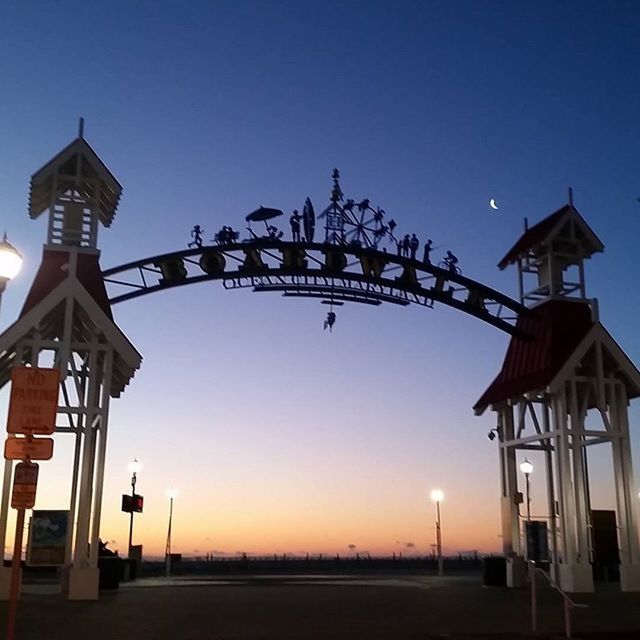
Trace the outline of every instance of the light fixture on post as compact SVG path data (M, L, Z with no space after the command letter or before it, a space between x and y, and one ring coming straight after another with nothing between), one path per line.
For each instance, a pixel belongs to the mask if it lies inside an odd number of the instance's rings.
M23 260L19 252L8 242L6 231L0 243L0 304L2 296L8 282L16 276L22 266ZM0 500L0 548L4 554L9 507L13 461L5 459L4 468L2 490L2 496ZM0 572L1 580L0 584L3 589L5 584L8 591L11 568L0 567Z
M171 539L172 525L173 503L179 492L174 488L167 489L167 497L169 498L170 504L168 528L165 553L165 574L167 578L171 575Z
M134 504L136 495L135 491L137 480L137 475L142 469L142 463L135 457L128 465L128 470L131 475L131 488L132 492L130 518L130 523L128 547L128 557L132 559L132 538L133 534Z
M436 513L437 517L436 522L436 540L438 559L438 576L443 576L442 538L441 533L441 526L440 503L443 499L444 495L441 489L435 489L431 491L431 498L436 504Z
M527 516L527 520L530 521L531 520L530 499L530 475L533 471L534 467L532 463L525 458L523 462L520 465L520 470L524 473L526 481L526 494Z
M8 282L16 276L22 266L23 260L19 252L8 241L6 231L0 244L0 300Z

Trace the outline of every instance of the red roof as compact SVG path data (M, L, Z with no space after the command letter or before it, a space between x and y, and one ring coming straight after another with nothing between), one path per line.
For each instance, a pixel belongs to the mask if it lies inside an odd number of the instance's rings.
M589 244L590 255L594 252L603 250L604 246L573 205L567 204L526 231L517 241L498 264L499 269L503 269L518 260L519 257L526 253L535 246L543 244L547 239L558 223L566 216L572 215L576 220L586 240Z
M505 256L498 264L499 269L503 269L507 266L515 261L521 255L526 252L534 246L542 243L569 208L569 204L564 207L527 230L517 241Z
M593 325L589 304L583 301L551 300L533 309L531 314L520 316L515 327L528 338L512 337L500 372L495 379L474 406L474 411L480 414L490 405L505 401L529 391L533 391L546 387L573 353Z
M45 248L43 252L43 258L20 315L21 318L34 307L68 276L68 266L70 258L69 251L49 250ZM98 255L90 253L77 253L77 278L111 321L113 318L98 260Z

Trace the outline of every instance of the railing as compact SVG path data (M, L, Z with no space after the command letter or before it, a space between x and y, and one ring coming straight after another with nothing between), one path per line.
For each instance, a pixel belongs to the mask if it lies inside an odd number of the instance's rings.
M529 561L529 576L531 588L531 627L533 633L537 633L537 596L536 573L539 573L546 578L550 585L563 597L564 605L565 637L572 638L571 613L571 608L585 608L589 605L574 602L545 571L535 565L534 561Z

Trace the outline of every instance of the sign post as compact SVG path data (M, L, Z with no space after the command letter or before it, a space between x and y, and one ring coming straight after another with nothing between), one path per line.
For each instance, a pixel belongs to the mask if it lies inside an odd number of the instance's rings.
M17 513L15 538L14 545L12 562L7 623L7 640L14 640L15 636L15 625L20 586L20 565L25 513L25 509L19 509Z
M5 443L4 454L7 460L22 460L15 468L11 505L17 512L17 516L10 585L7 622L7 640L15 640L15 625L20 586L20 571L25 513L25 509L31 509L35 503L39 466L30 459L49 460L53 451L53 440L49 438L35 438L34 435L48 435L54 433L57 410L60 373L58 369L49 369L30 367L14 367L12 371L12 383L7 424L8 437Z
M33 507L35 503L38 473L39 469L38 465L27 461L17 464L15 469L11 507L17 509L17 516L15 538L11 572L7 630L7 640L14 640L15 634L15 623L20 586L20 575L21 555L25 514L25 510Z

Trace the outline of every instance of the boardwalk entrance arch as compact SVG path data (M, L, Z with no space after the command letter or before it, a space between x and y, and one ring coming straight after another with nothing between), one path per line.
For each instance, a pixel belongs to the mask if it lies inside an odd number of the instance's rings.
M97 556L110 398L120 396L141 364L141 356L112 319L111 305L156 291L216 279L226 288L250 287L255 291L319 299L328 306L327 325L331 329L337 308L345 303L419 305L429 309L439 302L465 312L511 335L511 343L501 372L474 407L479 414L490 407L498 413L497 437L500 449L501 498L504 548L509 560L511 584L517 584L517 567L524 554L517 497L516 450L537 448L546 455L553 564L563 589L591 591L588 479L584 462L587 446L606 441L613 449L623 590L640 590L640 564L627 414L628 399L640 395L640 373L598 322L596 305L586 297L583 262L603 246L571 203L526 232L498 266L518 265L519 302L462 274L453 253L441 265L431 262L432 245L429 239L419 256L416 235L396 235L397 223L365 199L358 203L344 197L336 170L329 204L317 217L308 199L301 215L295 210L289 220L291 239L273 223L283 212L261 207L247 216L246 238L226 225L208 245L198 224L192 229L192 247L103 270L99 266L98 227L112 224L122 187L81 135L32 176L28 211L33 219L48 211L48 232L41 265L18 320L0 336L0 387L8 382L13 366L53 364L62 372L56 432L73 434L75 445L69 509L76 527L68 533L65 588L70 599L96 599L98 592ZM4 548L12 465L6 461L0 510L0 545ZM603 418L600 427L584 423L591 408ZM0 568L0 589L8 586L8 574ZM323 220L324 238L316 239L316 224ZM533 434L525 433L529 420Z

